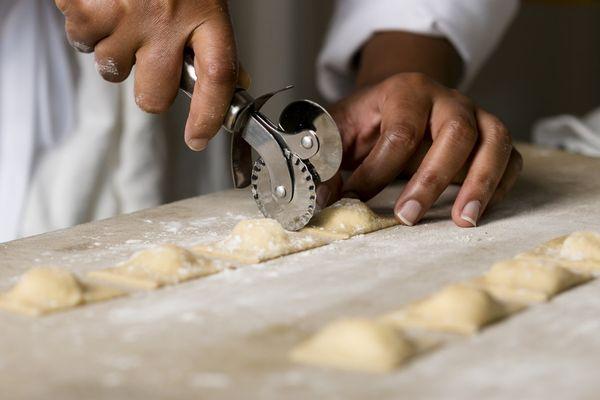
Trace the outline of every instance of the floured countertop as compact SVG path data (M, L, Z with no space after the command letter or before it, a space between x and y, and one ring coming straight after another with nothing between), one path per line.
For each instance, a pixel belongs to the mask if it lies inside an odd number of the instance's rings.
M507 398L595 398L600 390L597 370L600 363L600 279L497 324L472 338L457 340L389 375L369 375L291 365L285 356L291 347L330 320L347 316L376 316L424 296L449 283L472 277L486 271L494 261L507 258L557 236L584 229L600 230L600 161L551 151L524 148L525 171L514 192L475 229L458 229L448 218L452 189L420 225L410 228L400 226L259 265L245 267L173 287L123 298L37 319L0 313L0 398L5 399L145 399L224 398L297 399L324 398L354 399ZM0 245L0 290L10 287L21 273L36 265L60 265L79 273L123 261L135 251L161 243L190 245L222 239L239 220L260 216L248 192L229 191L196 198L137 213ZM378 208L390 207L399 188L390 188L372 203Z

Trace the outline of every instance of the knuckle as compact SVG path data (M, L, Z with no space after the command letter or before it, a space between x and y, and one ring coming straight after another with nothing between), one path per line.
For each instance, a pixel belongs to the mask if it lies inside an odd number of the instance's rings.
M430 84L431 80L428 75L418 72L410 72L412 73L407 73L406 76L407 81L408 81L414 85L421 87L426 86Z
M486 176L479 176L475 178L473 183L477 188L487 195L492 194L495 190L498 184L498 179L491 176L484 175Z
M490 123L487 128L488 134L488 140L493 144L503 147L510 155L510 151L512 148L512 139L506 126L498 119L494 118Z
M411 124L406 122L402 122L393 125L391 128L384 131L383 136L388 145L397 150L414 149L417 145L417 136L418 138L417 128Z
M427 189L432 190L436 192L442 189L444 185L445 181L443 176L436 172L432 171L425 171L417 175L417 183L421 186Z
M60 11L63 13L65 13L68 9L71 2L70 0L55 0L55 4L59 11Z
M426 74L418 72L407 72L403 73L399 73L387 79L384 84L387 88L392 90L400 88L410 86L408 87L424 88L430 84L431 80Z
M89 0L55 0L57 6L62 13L69 17L75 18L79 20L85 18L89 13L92 6L89 2ZM61 3L60 5L57 3Z
M212 84L219 85L235 85L237 78L237 64L233 61L229 62L219 61L212 61L206 62L203 66L204 76L207 81Z
M55 0L55 4L60 11L64 14L70 14L74 12L77 13L81 13L85 7L86 0Z
M441 130L443 134L448 136L452 140L456 143L463 143L467 142L472 143L476 142L478 136L477 131L474 125L468 118L464 117L455 117L444 122Z

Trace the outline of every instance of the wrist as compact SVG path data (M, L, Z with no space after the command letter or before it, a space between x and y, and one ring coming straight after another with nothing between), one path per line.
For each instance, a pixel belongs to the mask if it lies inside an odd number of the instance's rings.
M416 72L425 74L442 84L449 87L457 87L463 72L463 62L459 54L450 42L443 38L434 37L399 31L375 33L360 51L358 62L358 71L356 83L358 87L375 84L399 73Z

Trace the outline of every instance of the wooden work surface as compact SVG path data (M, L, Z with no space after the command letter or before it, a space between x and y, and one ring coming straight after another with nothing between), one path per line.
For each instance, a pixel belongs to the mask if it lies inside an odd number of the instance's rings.
M372 375L332 371L293 365L286 360L289 348L331 319L347 316L375 316L430 293L444 285L483 273L495 260L505 259L551 238L582 229L600 229L600 161L551 151L524 148L525 172L512 196L487 217L478 229L460 229L447 219L450 192L418 227L397 227L263 264L224 273L193 282L36 319L0 313L0 397L4 399L222 399L322 399L418 399L597 398L600 388L600 279L526 311L471 338L458 340L388 375ZM192 199L141 212L0 245L0 289L8 288L22 272L35 265L52 264L83 272L124 260L134 251L166 241L188 245L222 238L240 219L259 215L247 191L231 191ZM391 204L398 189L390 189L377 199L377 205Z

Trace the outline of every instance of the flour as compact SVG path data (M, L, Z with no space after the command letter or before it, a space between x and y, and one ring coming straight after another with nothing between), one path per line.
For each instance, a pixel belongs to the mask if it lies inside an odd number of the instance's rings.
M115 354L110 355L101 355L99 362L109 367L120 370L124 371L133 369L141 366L142 362L141 358L137 356L131 356Z
M114 324L132 325L141 324L151 324L169 317L179 317L187 313L188 318L193 315L198 306L189 300L183 300L173 297L164 299L158 303L154 302L148 303L143 306L138 303L136 307L126 306L116 308L109 313L108 320ZM149 296L147 293L143 295ZM184 322L191 322L188 320Z
M104 374L101 378L102 384L107 387L117 387L123 384L123 380L124 380L121 374L114 372L109 372L111 373Z
M232 382L231 378L227 375L222 373L206 372L201 373L196 373L192 375L188 382L188 385L195 388L224 388L230 385Z
M161 226L162 224L164 226L163 230L166 232L171 233L177 233L183 228L183 224L180 222L175 221L171 221L169 222L161 222Z
M95 66L98 73L104 77L115 78L119 76L119 71L117 63L115 59L109 57L95 62Z

